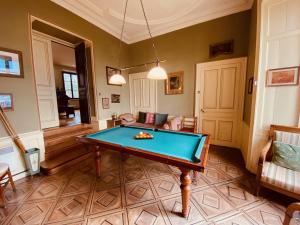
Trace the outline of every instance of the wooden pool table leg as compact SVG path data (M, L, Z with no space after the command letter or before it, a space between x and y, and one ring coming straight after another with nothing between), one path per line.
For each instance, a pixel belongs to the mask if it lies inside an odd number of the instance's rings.
M190 187L191 181L190 174L190 170L184 169L185 168L180 168L181 172L182 172L180 178L181 184L180 189L181 187L182 201L182 213L183 217L187 217L189 213L189 209L190 193L191 188Z
M101 153L100 148L99 146L95 146L94 153L95 164L96 172L97 177L100 177L101 165Z

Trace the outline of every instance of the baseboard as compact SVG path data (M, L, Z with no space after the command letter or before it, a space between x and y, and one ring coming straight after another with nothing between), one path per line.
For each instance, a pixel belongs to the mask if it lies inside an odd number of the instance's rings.
M7 136L8 137L4 137L0 138L0 161L9 164L10 169L13 175L15 180L22 178L28 175L26 171L25 165L24 165L21 154L18 149L13 142L11 138ZM36 131L19 134L19 136L23 143L26 149L33 148L39 148L40 150L40 160L43 161L45 157L45 152L43 135L43 131L39 130Z

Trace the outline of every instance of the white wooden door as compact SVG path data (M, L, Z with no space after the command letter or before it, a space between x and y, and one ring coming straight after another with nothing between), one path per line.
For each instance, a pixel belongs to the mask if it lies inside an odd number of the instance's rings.
M219 61L197 64L195 107L195 115L199 118L198 125L199 132L207 133L211 135L211 140L212 144L231 147L240 148L242 127L243 108L246 70L246 58L240 58L236 59L224 60Z
M57 103L54 74L52 52L51 41L40 37L36 35L33 35L32 46L33 50L33 54L35 77L39 111L41 127L42 129L52 127L59 126L59 121Z
M156 108L157 100L157 84L155 80L147 79L147 74L148 73L145 72L141 73L129 74L130 95L130 99L131 113L135 115L140 111L147 112L156 112L157 106Z

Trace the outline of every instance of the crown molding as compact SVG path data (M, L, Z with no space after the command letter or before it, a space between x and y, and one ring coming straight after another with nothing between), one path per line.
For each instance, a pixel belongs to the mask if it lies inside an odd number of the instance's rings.
M189 18L183 18L189 15L195 8L200 5L201 1L195 0L188 6L179 13L175 15L169 16L161 19L151 20L149 22L152 26L151 31L153 36L156 36L164 34L187 27L228 15L251 9L254 0L245 0L242 4L232 7L204 15L199 17L196 13L195 16L189 16ZM122 20L123 15L113 9L103 9L89 0L82 1L78 0L50 0L53 2L61 6L86 20L117 38L120 38L120 28L108 20L105 16L106 13L119 22ZM128 44L130 44L150 38L145 26L145 31L135 33L130 35L125 29L123 36L123 41ZM126 23L137 25L145 25L145 21L139 19L135 19L131 17L126 17Z
M238 7L228 9L224 11L214 12L216 13L206 15L202 17L198 17L181 23L174 23L173 25L167 24L158 28L152 28L151 30L153 37L157 36L172 32L177 30L192 26L197 24L209 21L215 19L233 14L251 9L252 8L253 0L249 0L246 5L242 5ZM128 44L132 44L149 38L149 35L147 31L143 32L135 35L131 37Z
M84 6L87 3L81 4L84 2L88 2L88 0L83 1L73 0L72 1L66 0L51 0L51 1L72 12L73 13L89 22L105 31L115 37L119 39L120 37L120 29L117 28L113 26L109 23L104 20L98 13L98 16L94 16L90 11L85 11L87 10L86 5ZM128 35L124 31L123 37L123 41L128 44L129 40ZM100 15L103 15L103 9L100 13Z

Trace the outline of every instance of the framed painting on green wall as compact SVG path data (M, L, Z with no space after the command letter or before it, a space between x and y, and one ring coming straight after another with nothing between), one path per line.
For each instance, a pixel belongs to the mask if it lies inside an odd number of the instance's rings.
M121 71L120 69L119 71L119 69L107 66L106 65L106 70L107 84L110 85L121 86L123 85L113 84L109 82L109 81L112 75L117 74L115 73L119 73L120 75Z
M22 55L21 51L4 48L0 47L0 76L14 77L18 78L22 78L24 77L23 66Z
M179 71L179 72L168 73L168 77L166 81L165 79L165 93L166 95L183 94L183 77L184 73L183 71Z

